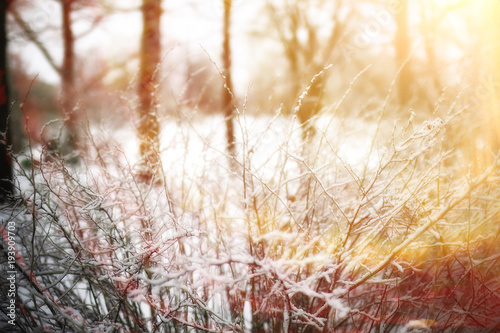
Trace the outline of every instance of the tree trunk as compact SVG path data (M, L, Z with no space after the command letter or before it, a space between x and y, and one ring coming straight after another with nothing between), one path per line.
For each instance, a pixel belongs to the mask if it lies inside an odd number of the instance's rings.
M6 198L13 193L13 178L12 165L10 155L10 130L8 125L9 113L9 94L7 72L7 63L6 59L7 55L7 38L6 23L7 1L0 1L0 86L0 201L5 201Z
M410 46L410 42L408 22L408 0L400 0L399 5L396 9L395 17L396 23L396 32L394 40L394 44L396 56L396 63L397 67L400 71L398 81L398 94L400 103L405 104L411 99L411 88L412 76L409 62Z
M437 59L436 52L436 27L439 21L437 21L434 12L436 9L434 8L435 4L432 4L432 7L428 8L429 5L423 4L422 13L422 18L424 23L423 28L424 45L426 53L428 65L428 69L430 74L432 78L433 85L432 89L437 92L441 93L442 88L439 75Z
M140 153L144 163L141 175L144 181L150 182L155 174L158 175L160 163L159 154L159 125L157 117L157 99L156 88L159 82L157 72L160 61L161 46L160 41L160 36L161 0L143 0L142 8L143 22L143 31L141 41L141 47L138 95L139 95L139 126L138 130L140 143Z
M61 102L62 112L67 129L68 137L58 138L63 141L58 143L60 152L65 154L70 153L75 149L75 146L79 139L79 135L77 129L78 115L75 111L76 101L75 78L74 71L74 39L71 16L75 0L61 0L62 6L62 23L63 45L63 61L61 69Z
M227 139L227 149L230 157L235 157L235 149L234 122L233 120L234 112L234 100L231 70L231 55L230 36L231 22L230 15L231 17L232 0L224 0L224 11L223 34L223 51L222 56L223 68L223 72L225 79L225 85L223 91L223 105L226 123Z
M62 92L62 103L63 111L68 123L72 124L75 116L73 112L74 102L74 38L71 25L71 18L72 4L74 0L63 0L62 3L63 43L64 47L63 62L61 70Z

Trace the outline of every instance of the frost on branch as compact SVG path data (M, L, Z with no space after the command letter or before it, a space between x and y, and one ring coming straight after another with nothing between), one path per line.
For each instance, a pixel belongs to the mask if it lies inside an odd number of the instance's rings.
M95 132L88 158L71 167L60 160L40 158L40 165L34 172L18 169L23 182L19 189L24 199L8 215L20 228L17 240L19 288L20 327L29 330L37 326L48 332L106 332L111 328L121 332L170 332L181 330L196 332L274 332L369 331L377 328L398 331L424 325L439 330L463 327L493 327L499 310L498 251L499 224L498 175L493 167L479 175L467 174L459 165L453 152L443 150L440 142L447 123L438 119L425 122L408 133L395 132L381 143L378 156L367 160L366 174L357 166L349 163L342 137L350 137L344 128L320 132L307 151L301 145L301 131L282 119L256 119L253 125L239 118L244 156L239 159L240 171L232 173L214 142L225 142L202 128L189 132L196 124L176 124L187 128L170 128L165 142L166 152L158 152L165 169L163 184L147 184L135 178L137 166L118 143ZM176 153L185 158L183 166L179 165Z

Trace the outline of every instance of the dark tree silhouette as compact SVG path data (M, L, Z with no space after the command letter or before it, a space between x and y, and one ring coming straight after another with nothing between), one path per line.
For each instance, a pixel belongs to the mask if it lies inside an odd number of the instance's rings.
M139 94L139 126L138 130L140 142L140 153L144 163L144 168L141 175L144 181L151 181L158 170L160 162L159 157L159 125L157 117L157 103L156 88L158 84L158 79L157 72L160 61L161 46L160 41L160 36L161 0L143 0L142 6L143 24L143 31L141 41L141 47L138 96Z
M12 182L13 178L12 166L9 154L10 138L10 131L8 127L9 111L9 92L7 78L7 56L6 52L7 46L6 13L7 13L8 1L0 1L0 200L5 200L6 197L13 192L13 186Z

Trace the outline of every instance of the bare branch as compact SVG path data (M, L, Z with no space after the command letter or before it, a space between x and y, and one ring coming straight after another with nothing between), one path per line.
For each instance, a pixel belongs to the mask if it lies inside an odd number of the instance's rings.
M20 26L23 31L28 39L32 41L38 48L44 56L47 61L56 72L61 75L62 71L60 67L55 62L53 58L50 53L44 45L38 38L36 32L32 30L30 26L25 22L17 11L17 10L12 7L11 6L10 11L14 18L16 23Z

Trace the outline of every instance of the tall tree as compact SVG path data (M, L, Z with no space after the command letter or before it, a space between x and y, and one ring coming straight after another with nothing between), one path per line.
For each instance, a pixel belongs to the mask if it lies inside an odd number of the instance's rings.
M72 26L72 15L77 0L60 0L62 8L62 30L63 52L63 58L62 65L60 69L61 81L61 112L66 126L66 130L63 137L55 138L55 148L63 155L73 154L75 150L81 143L78 125L79 114L76 108L77 92L75 88L75 58L74 43L75 39Z
M10 137L10 132L8 124L9 114L9 92L7 78L7 40L6 17L8 1L4 0L0 2L0 200L4 201L8 196L13 193L13 172L9 153Z
M223 73L225 82L222 98L226 124L227 145L227 149L230 156L235 156L234 116L234 103L233 88L231 68L231 61L232 61L230 40L231 38L231 20L232 0L222 0L224 3L223 28L223 47L222 51Z
M281 3L267 0L266 5L269 15L270 22L283 49L284 54L289 66L288 76L289 88L288 99L290 104L286 108L291 109L291 104L298 102L295 112L300 122L305 125L322 107L323 92L330 72L323 70L334 61L335 50L347 28L347 24L353 14L354 6L343 0L311 2L306 0L294 0ZM324 26L325 21L318 22L317 9L332 14L328 19L333 23L332 28L326 36L322 36L320 31ZM311 129L305 126L306 130ZM341 15L342 10L345 14Z
M62 23L63 45L63 61L61 71L61 98L62 110L68 126L72 132L76 121L76 114L74 108L75 102L74 55L74 36L72 26L71 14L73 10L73 5L76 0L61 0L62 8Z
M446 12L439 12L436 7L436 5L433 1L423 2L421 4L422 28L421 26L424 41L429 73L432 79L433 84L432 89L437 92L440 93L442 89L439 73L438 58L436 52L436 28L444 15L446 15Z
M144 163L144 168L141 175L145 181L151 181L158 172L160 164L159 155L159 125L157 115L157 99L156 88L159 82L157 73L160 61L161 48L160 39L161 0L143 0L142 6L143 26L143 31L141 41L141 46L138 95L139 95L139 125L138 129L140 144L140 153Z
M54 28L49 25L37 29L33 29L34 26L25 21L21 15L23 8L34 5L29 1L14 1L9 11L14 20L23 33L25 37L35 45L43 55L48 63L60 76L60 104L59 109L67 130L63 132L65 136L58 138L49 138L50 140L55 139L52 143L57 144L57 149L64 154L68 153L72 153L76 145L81 142L80 138L81 134L78 125L82 117L80 113L76 108L79 89L77 89L76 72L77 68L76 66L75 41L82 36L92 31L101 20L102 16L97 12L92 19L90 28L83 32L79 35L75 35L73 27L79 18L88 21L90 16L86 15L85 17L77 15L79 11L92 8L98 8L98 4L97 0L55 0L61 5L61 29L62 51L62 63L57 63L52 51L42 41L42 36L45 31Z
M408 0L398 0L398 5L395 12L396 30L394 40L394 45L396 57L396 66L400 69L398 81L398 94L400 103L406 104L411 99L411 90L412 74L409 60L410 50L409 23L408 20Z

